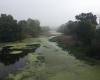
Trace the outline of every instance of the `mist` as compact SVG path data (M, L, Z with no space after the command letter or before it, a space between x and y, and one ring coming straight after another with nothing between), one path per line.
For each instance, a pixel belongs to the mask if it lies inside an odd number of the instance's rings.
M0 14L3 13L9 14L13 15L16 19L21 20L29 18L29 17L34 19L38 19L41 23L42 26L46 26L57 27L66 22L70 20L74 20L74 16L77 14L79 14L83 12L91 12L97 15L99 15L100 12L99 11L100 7L98 2L100 1L98 0L74 0L76 1L72 0L0 0L1 1L0 4Z

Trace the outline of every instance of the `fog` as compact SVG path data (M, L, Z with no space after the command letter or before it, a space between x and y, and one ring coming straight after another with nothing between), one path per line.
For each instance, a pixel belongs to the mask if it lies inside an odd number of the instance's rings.
M99 2L100 2L99 0L0 0L0 13L12 14L14 17L15 18L19 20L26 19L30 17L30 18L37 19L40 21L42 26L46 25L47 26L56 27L68 21L69 20L74 20L74 16L77 14L84 12L92 12L97 15L99 15L100 13L100 6Z

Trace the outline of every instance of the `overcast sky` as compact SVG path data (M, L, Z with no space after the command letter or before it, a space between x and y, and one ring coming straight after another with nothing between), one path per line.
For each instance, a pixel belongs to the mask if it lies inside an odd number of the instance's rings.
M0 0L0 13L12 14L14 17L15 18L19 20L26 19L30 17L30 18L37 19L41 22L41 25L44 25L49 26L56 27L68 21L69 20L74 20L74 16L77 14L81 13L82 12L93 12L95 14L99 15L100 13L100 0Z

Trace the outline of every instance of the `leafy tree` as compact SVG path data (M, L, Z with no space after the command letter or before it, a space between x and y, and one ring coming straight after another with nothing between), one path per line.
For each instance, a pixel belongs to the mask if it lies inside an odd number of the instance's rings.
M93 13L82 13L80 14L75 16L76 20L77 21L70 21L62 25L61 26L59 29L59 31L67 35L70 35L75 36L73 35L77 36L77 37L80 41L86 45L91 45L93 38L94 40L95 35L97 22L96 21L97 18L96 15L91 14Z
M63 34L70 35L76 35L76 31L78 24L78 22L76 21L68 21L68 22L60 26L60 29L59 27L58 32L65 33Z
M28 30L27 28L28 32L28 34L29 34L33 36L35 36L39 35L39 34L41 30L40 26L40 22L37 20L33 20L29 18L27 21Z
M20 35L21 40L22 39L27 37L27 32L28 34L27 28L28 30L27 25L27 21L23 20L22 20L18 22L18 25L20 29L20 33L19 31Z
M20 30L17 24L17 20L14 19L11 15L1 14L0 19L0 41L5 41L3 42L8 41L14 41L19 39L19 37L20 33L19 35Z
M14 19L12 15L1 14L0 19L0 41L3 42L9 42L18 40L26 38L28 35L35 36L39 35L39 34L41 31L40 22L38 20L28 19L27 21L23 20L22 20L18 22L16 22L18 21Z
M66 25L64 29L64 33L68 35L76 35L76 31L78 23L76 22L78 21L68 21L67 25L66 23L65 25Z
M21 30L21 34L22 38L24 38L31 35L31 36L35 36L39 35L39 34L41 30L40 26L40 22L38 20L28 19L27 21L23 20L22 20L18 22L18 26L20 26Z
M78 15L77 14L76 18L78 21L77 34L77 35L79 39L80 40L86 45L91 45L92 44L92 40L93 40L95 36L96 26L97 22L96 21L97 18L96 15L91 14L93 13L82 13Z
M79 22L78 25L76 32L77 34L78 39L84 43L86 45L91 45L93 38L94 40L95 32L94 26L95 28L95 26L88 23L83 22Z
M75 16L76 20L78 20L82 22L90 23L91 25L91 23L96 25L97 23L96 19L97 19L96 15L94 15L90 12L91 13L82 13L78 15Z

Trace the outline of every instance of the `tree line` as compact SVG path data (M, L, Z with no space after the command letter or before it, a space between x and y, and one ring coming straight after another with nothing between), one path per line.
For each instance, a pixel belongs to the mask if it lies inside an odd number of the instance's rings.
M15 19L14 19L12 15L2 14L1 13L0 20L0 42L10 42L19 40L29 37L34 37L39 35L41 31L40 22L38 20L34 20L30 18L26 20L22 20L18 21Z
M99 58L100 60L100 52L99 54L100 50L100 25L98 28L97 25L98 25L97 22L97 16L90 12L88 13L82 13L78 15L75 16L75 19L77 20L73 21L68 21L67 23L63 24L59 27L58 32L60 32L64 34L64 35L68 35L76 37L77 39L80 43L75 44L78 45L78 46L83 48L84 45L84 48L87 48L86 55L88 55L92 57Z

